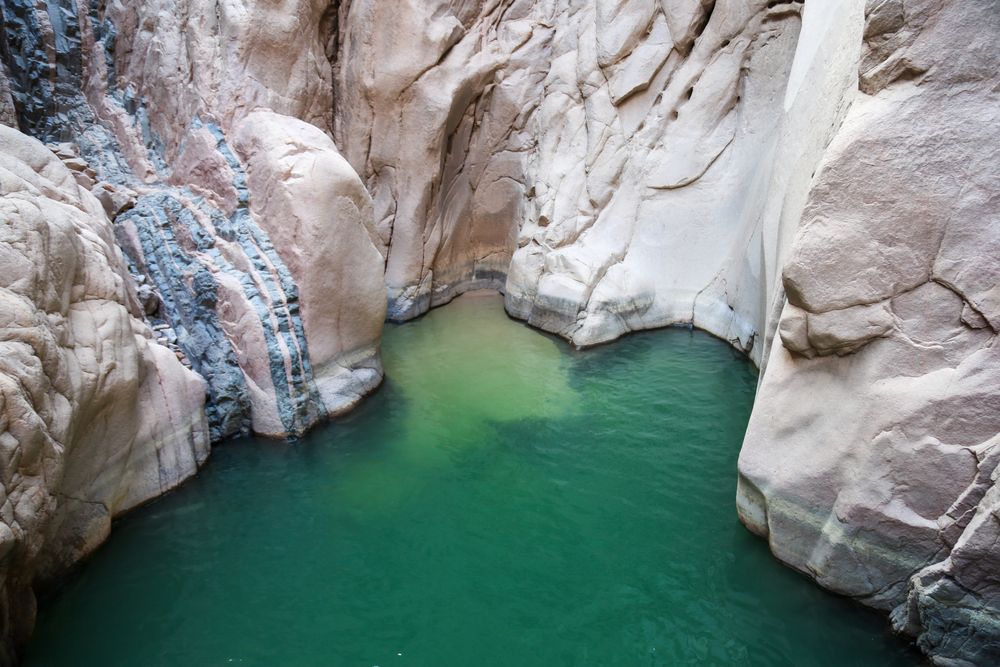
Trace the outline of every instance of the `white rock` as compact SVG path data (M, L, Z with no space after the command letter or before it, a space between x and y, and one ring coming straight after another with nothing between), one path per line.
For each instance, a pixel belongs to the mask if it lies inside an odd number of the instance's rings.
M908 4L902 21L899 2L870 3L861 64L863 96L851 108L819 168L783 276L788 302L780 321L780 342L772 347L740 460L739 511L746 525L767 538L776 556L833 590L893 612L896 628L913 634L938 665L995 664L1000 655L1000 590L996 579L997 435L1000 430L1000 361L996 345L1000 160L1000 88L995 41L1000 31L1000 7L995 1L973 5L930 0ZM962 58L949 57L960 42Z
M13 504L13 514L0 516L0 574L5 590L6 618L15 617L14 640L23 640L33 621L32 578L50 576L94 550L107 537L113 517L169 490L193 474L210 453L204 412L205 390L201 379L178 362L173 353L152 341L137 304L103 207L44 145L10 128L0 126L0 347L0 467L5 501Z

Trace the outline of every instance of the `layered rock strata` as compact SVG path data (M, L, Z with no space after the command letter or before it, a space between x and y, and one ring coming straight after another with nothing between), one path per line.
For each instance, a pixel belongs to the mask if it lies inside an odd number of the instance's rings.
M0 218L0 264L9 280L0 291L0 330L9 349L0 356L0 446L6 459L0 508L0 633L4 643L0 664L9 664L34 623L33 583L57 576L106 538L112 517L175 486L206 460L210 442L251 431L275 437L295 437L320 420L348 409L379 383L382 373L378 347L385 312L384 247L373 225L371 197L330 138L332 73L321 28L329 19L320 3L228 7L217 15L213 3L7 2L0 5L0 122L21 128L0 133Z
M322 129L331 124L332 71L323 34L329 20L324 3L258 3L217 12L213 3L111 3L52 1L38 4L14 0L4 4L5 61L21 128L46 141L72 140L116 224L116 235L135 275L153 290L159 304L148 315L182 349L194 369L206 379L209 393L208 414L213 440L250 431L279 437L299 435L319 420L346 410L380 382L378 344L383 316L383 244L373 230L370 196ZM241 146L231 145L242 131Z
M205 409L193 409L209 439L250 431L287 437L347 408L379 381L378 341L383 318L410 319L470 288L505 290L508 312L583 346L607 341L632 330L682 323L707 329L748 353L764 370L740 465L739 515L782 559L827 587L892 613L893 622L943 665L992 664L1000 652L996 549L997 330L998 129L998 0L833 0L822 2L743 0L377 0L268 2L9 0L0 5L0 121L50 143L59 161L40 153L15 169L33 184L42 172L58 186L17 190L20 200L70 202L77 256L126 254L111 270L127 297L104 295L127 310L139 354L182 384L202 376ZM91 547L63 548L69 534L98 535L61 494L96 509L95 527L116 512L154 491L102 493L151 468L144 454L122 467L104 463L106 451L59 430L67 456L24 497L56 498L31 521L5 523L27 549L7 558L7 636L21 637L31 622L16 619L36 563L46 572ZM18 292L55 327L50 301ZM50 367L25 363L10 375L32 379ZM67 420L90 414L87 401L68 401ZM164 426L160 434L195 432L184 423ZM95 251L83 229L103 229ZM26 138L8 133L5 142L26 147ZM166 489L187 472L164 476Z

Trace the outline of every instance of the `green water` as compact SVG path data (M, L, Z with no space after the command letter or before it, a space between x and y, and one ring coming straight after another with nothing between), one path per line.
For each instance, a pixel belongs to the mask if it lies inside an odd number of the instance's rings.
M383 347L389 380L357 411L294 446L251 440L218 447L205 471L185 487L119 522L111 540L43 609L26 664L34 666L420 666L911 665L918 659L905 643L887 634L885 619L824 592L771 559L764 544L739 526L734 509L735 463L757 380L750 365L708 335L677 330L641 334L583 353L507 319L497 298L464 298L414 323L388 329Z

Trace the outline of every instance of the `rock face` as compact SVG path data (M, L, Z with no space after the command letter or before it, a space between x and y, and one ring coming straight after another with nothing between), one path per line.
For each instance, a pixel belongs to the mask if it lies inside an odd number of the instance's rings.
M631 330L689 322L723 336L748 351L754 346L763 298L760 221L768 196L773 162L781 135L783 97L796 49L801 22L798 2L641 2L644 12L625 11L625 3L599 2L569 36L557 35L554 42L574 45L547 74L539 115L540 147L534 167L534 204L522 229L508 280L508 310L533 324L560 333L579 345L605 342Z
M0 591L0 628L7 639L26 640L34 621L33 581L56 573L94 549L107 537L113 516L161 494L195 473L209 453L209 432L203 408L205 391L201 378L183 366L173 352L153 341L103 208L51 151L39 142L9 128L0 126L0 387ZM1 662L13 660L8 640Z
M59 575L106 539L112 517L177 485L206 460L211 442L250 431L276 437L296 437L320 420L348 409L382 380L379 341L385 315L384 244L374 228L371 196L331 140L333 68L326 55L332 18L324 2L225 5L166 0L158 3L8 0L0 4L0 125L18 126L25 134L0 126L0 332L0 450L3 456L0 502L0 664L9 664L34 623L33 584Z
M1000 236L998 0L890 0L297 0L220 3L203 0L7 0L0 5L0 122L48 143L51 151L13 130L2 130L2 200L13 240L0 247L14 281L0 293L7 330L0 449L8 453L0 528L7 638L22 638L30 628L30 586L92 548L107 531L107 518L175 484L198 466L210 441L249 431L286 438L351 407L382 378L378 347L383 319L408 320L470 288L504 290L508 312L584 347L634 330L681 323L707 329L748 353L765 371L740 463L739 512L746 525L767 538L777 556L832 589L884 610L942 665L1000 662L1000 602L997 553L1000 370L993 344L1000 322Z
M382 245L373 223L371 197L353 169L337 151L331 139L316 127L295 119L265 111L252 112L235 127L234 144L247 168L249 189L255 194L251 211L277 247L288 249L283 255L299 293L303 331L308 342L313 379L328 414L338 414L352 406L382 379L377 347L386 313Z
M687 322L727 338L767 368L741 462L740 509L745 523L768 537L777 556L825 585L885 610L941 664L992 663L999 633L992 541L998 375L991 356L996 323L990 309L997 283L997 108L997 2L947 3L942 0L795 2L406 2L393 4L356 0L339 11L335 108L337 140L374 195L376 224L388 248L389 316L406 320L472 286L504 284L508 312L581 345L603 342L635 329Z
M864 25L859 94L816 174L799 233L783 271L785 305L740 460L739 510L746 525L767 538L776 556L831 589L891 612L895 627L917 637L919 645L941 665L996 664L1000 659L1000 567L997 478L1000 470L1000 360L995 343L1000 326L1000 145L1000 83L995 46L1000 30L1000 2L895 1L869 2ZM960 43L962 59L953 58L950 46Z
M543 20L556 14L555 3L416 0L389 3L376 0L355 0L340 7L336 45L336 137L346 156L373 193L376 226L388 250L386 270L390 318L400 320L412 318L466 290L486 287L503 288L525 200L525 157L535 144L534 132L527 125L538 102L541 81L551 58L552 29Z
M374 195L376 225L388 248L386 271L390 318L409 319L467 289L491 286L505 290L508 313L583 345L605 342L632 330L681 323L694 324L730 340L759 359L784 252L796 229L811 175L856 86L863 3L845 1L809 6L809 26L802 28L802 2L729 1L463 2L383 2L356 0L340 10L335 103L337 140Z
M373 229L370 197L324 131L332 122L332 67L325 54L332 18L323 2L260 3L220 8L209 2L77 3L75 11L58 2L32 3L11 0L2 7L8 46L6 64L21 127L45 141L72 140L82 169L89 169L133 272L159 306L150 306L150 318L165 340L177 344L209 386L207 412L213 440L250 431L276 437L297 436L321 419L347 409L382 379L377 346L384 317L384 245Z

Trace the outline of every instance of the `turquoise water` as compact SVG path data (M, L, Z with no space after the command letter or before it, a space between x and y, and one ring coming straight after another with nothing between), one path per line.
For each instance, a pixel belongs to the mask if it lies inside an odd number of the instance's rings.
M251 439L219 447L204 472L180 490L124 518L100 552L42 609L27 666L437 666L912 665L918 660L907 644L887 633L885 619L822 591L770 558L765 544L740 527L734 510L735 466L755 387L756 373L724 344L702 333L670 330L635 335L584 353L507 319L497 298L464 298L412 324L387 329L383 350L389 379L360 409L293 446Z

